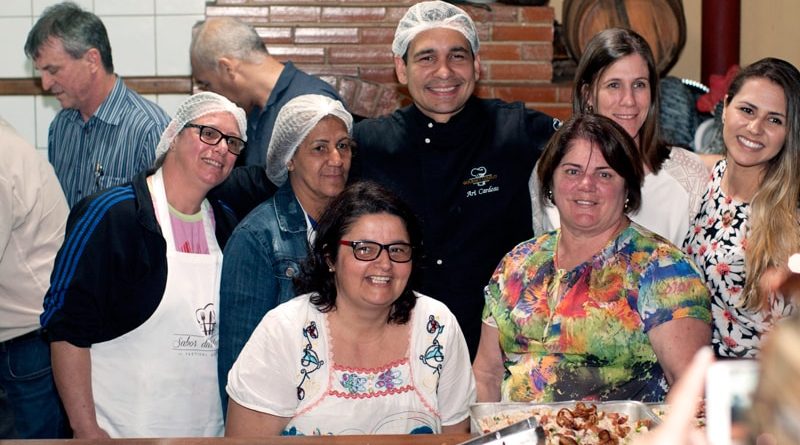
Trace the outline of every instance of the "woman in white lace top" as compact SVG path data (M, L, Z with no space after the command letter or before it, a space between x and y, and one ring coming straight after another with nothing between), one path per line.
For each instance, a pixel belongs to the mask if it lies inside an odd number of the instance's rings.
M596 34L588 43L577 67L573 95L573 113L596 113L610 118L623 127L636 142L646 174L642 189L642 203L639 211L630 215L632 220L679 246L684 240L692 219L698 210L709 176L707 169L697 155L681 148L667 146L661 138L659 124L659 81L652 51L643 37L628 29L612 28ZM551 202L540 202L535 172L529 183L533 209L534 231L537 235L560 226L557 211Z

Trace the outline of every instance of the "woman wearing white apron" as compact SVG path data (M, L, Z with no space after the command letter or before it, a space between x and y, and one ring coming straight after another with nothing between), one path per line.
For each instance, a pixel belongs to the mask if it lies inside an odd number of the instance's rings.
M58 255L41 320L50 335L55 379L76 437L182 437L222 435L223 427L216 371L218 332L217 313L222 255L221 250L237 221L222 203L205 199L209 191L228 177L238 154L245 148L245 113L222 96L211 93L201 93L186 99L163 134L157 149L156 170L139 174L132 183L106 190L79 203L70 215L67 238Z
M385 189L373 183L363 182L350 186L332 201L318 222L314 245L296 285L301 295L267 313L246 344L230 372L227 388L230 397L225 435L248 437L273 435L366 434L408 434L468 431L469 406L475 399L475 384L464 337L453 314L440 301L412 292L420 238L419 228L407 206Z

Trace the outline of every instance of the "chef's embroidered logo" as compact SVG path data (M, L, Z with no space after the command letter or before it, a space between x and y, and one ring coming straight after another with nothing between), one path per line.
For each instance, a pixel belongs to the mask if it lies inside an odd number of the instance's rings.
M182 355L194 355L205 356L210 353L216 353L218 346L217 323L217 318L215 308L213 303L209 303L204 306L196 309L194 313L194 318L198 328L191 333L178 333L174 334L172 349L179 352Z
M471 188L466 191L466 197L472 197L485 194L499 191L499 186L493 186L485 187L488 183L497 179L497 175L488 173L488 169L484 166L478 166L471 169L469 173L471 177L462 183L464 185ZM478 187L476 189L471 187Z

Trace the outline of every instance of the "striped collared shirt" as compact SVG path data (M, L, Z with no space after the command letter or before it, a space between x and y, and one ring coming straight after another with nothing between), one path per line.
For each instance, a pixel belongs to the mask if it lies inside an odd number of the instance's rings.
M169 122L169 117L159 106L145 99L127 87L119 76L109 95L90 119L84 122L78 109L62 109L50 125L48 137L48 156L65 193L70 208L81 199L95 192L130 180L135 174L152 166L155 155L155 149L162 132Z

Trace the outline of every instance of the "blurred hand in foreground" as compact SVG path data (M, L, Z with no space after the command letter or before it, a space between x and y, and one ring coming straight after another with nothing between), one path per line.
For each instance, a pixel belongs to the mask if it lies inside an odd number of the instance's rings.
M713 353L710 347L702 347L695 355L688 369L672 388L667 398L670 409L662 423L651 432L635 441L635 445L709 445L704 432L696 426L696 415L698 402L703 396L706 372L713 361Z

